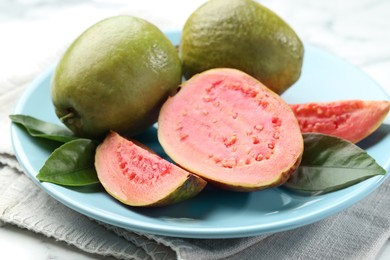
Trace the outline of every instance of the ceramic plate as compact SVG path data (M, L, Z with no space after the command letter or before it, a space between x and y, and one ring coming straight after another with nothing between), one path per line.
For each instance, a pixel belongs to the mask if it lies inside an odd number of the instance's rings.
M217 190L208 188L195 198L170 206L159 208L133 208L120 203L108 195L100 185L77 188L64 187L48 183L41 183L35 177L54 147L49 141L31 138L20 126L12 125L11 132L15 153L31 179L46 192L65 205L79 212L97 220L130 230L169 236L197 238L222 238L243 237L283 231L306 225L330 216L358 202L378 187L389 175L377 176L353 186L336 192L318 196L304 196L293 193L283 188L274 188L256 192L240 193ZM328 101L344 99L390 99L383 90L368 77L359 70L327 52L307 44L302 75L296 84L283 94L283 98L290 103L317 101ZM15 111L18 114L28 114L46 121L60 123L55 116L49 93L50 80L53 72L52 67L35 80L20 100ZM390 133L388 116L386 124L382 125L376 132L358 145L367 150L388 172L390 167ZM152 128L141 137L149 145L159 153L164 154L157 141L155 128ZM178 43L179 32L167 34L174 43Z

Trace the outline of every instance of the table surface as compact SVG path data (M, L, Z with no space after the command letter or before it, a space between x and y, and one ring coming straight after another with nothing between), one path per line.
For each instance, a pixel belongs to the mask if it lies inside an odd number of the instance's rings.
M92 24L106 17L119 14L126 14L138 16L148 20L164 30L180 30L187 18L204 0L167 0L163 1L153 0L134 1L106 0L54 1L43 0L23 1L4 0L0 4L0 34L2 38L0 42L0 71L8 77L30 79L31 75L31 68L38 66L42 68L48 67L60 56L75 37ZM390 21L388 16L390 12L390 1L383 0L373 1L368 0L344 1L335 0L321 1L299 0L282 0L276 1L266 0L261 2L285 19L305 42L318 46L341 57L350 63L358 67L370 76L390 94L390 78L387 74L390 70ZM0 226L0 258L27 259L109 259L82 252L76 248L32 232L9 225ZM380 260L390 259L390 243L389 240L376 259Z

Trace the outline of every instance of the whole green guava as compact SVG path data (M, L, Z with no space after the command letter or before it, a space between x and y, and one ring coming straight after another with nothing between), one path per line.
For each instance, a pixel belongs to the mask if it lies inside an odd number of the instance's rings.
M303 61L304 47L300 39L293 29L275 13L254 0L209 0L192 13L184 25L180 43L180 55L183 65L183 73L186 78L190 78L194 75L213 68L234 68L245 72L254 77L276 93L281 94L299 79Z
M175 92L181 81L181 64L176 49L166 36L154 25L140 18L124 15L107 18L93 25L79 36L68 48L59 62L52 78L50 91L56 114L67 127L80 137L101 138L110 130L133 135L141 132L156 122L160 107L170 94Z

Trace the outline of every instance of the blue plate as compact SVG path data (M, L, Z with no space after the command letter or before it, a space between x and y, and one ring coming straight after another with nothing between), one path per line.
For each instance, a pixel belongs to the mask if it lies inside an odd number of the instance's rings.
M20 126L12 125L11 132L15 153L31 179L48 194L67 206L94 219L120 227L136 231L169 236L196 238L222 238L245 237L288 230L309 224L332 215L354 204L376 189L389 175L375 177L340 191L318 196L303 196L281 188L274 188L256 192L242 193L207 189L195 198L170 206L159 208L133 208L120 203L108 195L100 185L77 188L71 188L40 182L35 177L54 147L49 141L31 138ZM290 103L296 103L314 101L328 101L344 99L388 100L389 98L382 89L362 72L336 57L307 44L302 76L296 84L283 94L283 98ZM52 67L35 80L19 101L15 113L31 115L46 121L60 123L55 115L49 92L50 81L53 71ZM390 131L388 125L382 125L375 133L359 144L388 172L390 164ZM151 128L143 137L147 144L162 154L163 152L156 139L156 129ZM174 32L167 34L175 45L179 40L179 33Z

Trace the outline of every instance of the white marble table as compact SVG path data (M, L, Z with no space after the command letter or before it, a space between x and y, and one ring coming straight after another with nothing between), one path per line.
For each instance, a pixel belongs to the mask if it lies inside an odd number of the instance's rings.
M188 1L168 0L164 1L152 0L134 1L128 2L117 0L113 1L95 0L67 1L54 1L42 0L22 1L2 0L0 4L0 72L10 78L27 82L33 78L32 72L38 68L42 70L52 64L74 38L86 28L97 21L108 16L118 14L129 14L142 17L154 23L164 30L180 29L188 16L204 0ZM336 0L320 1L298 0L283 0L275 1L267 0L262 2L281 16L293 27L305 42L319 46L339 56L363 70L381 85L390 93L390 79L389 75L390 67L390 1L382 0L373 1L369 0L342 1ZM88 254L75 248L31 232L7 225L0 228L0 259L101 259L97 256ZM377 259L381 260L390 259L390 243L386 244Z

